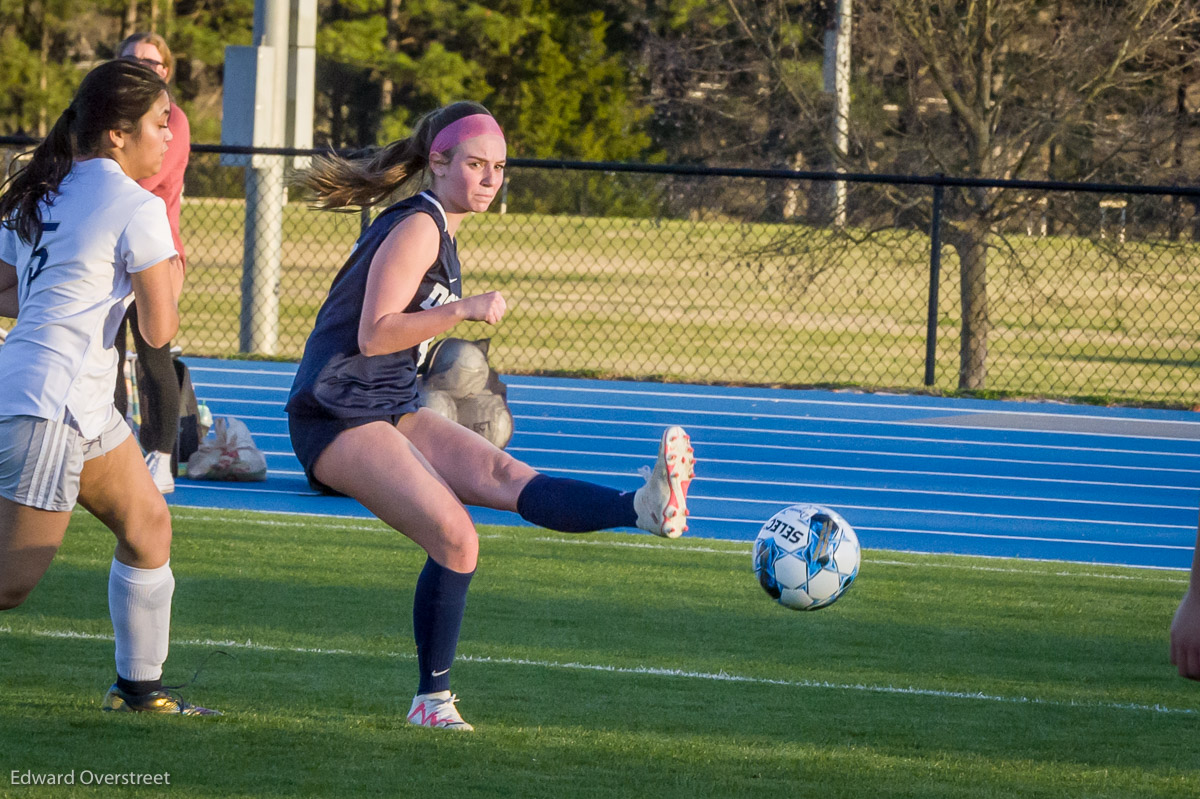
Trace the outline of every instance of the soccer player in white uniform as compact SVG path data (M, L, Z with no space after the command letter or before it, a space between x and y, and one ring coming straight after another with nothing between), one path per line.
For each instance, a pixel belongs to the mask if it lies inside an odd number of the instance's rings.
M81 504L113 531L117 540L107 592L114 631L117 680L103 699L103 710L209 715L215 712L188 703L162 686L162 667L167 655L173 580L169 563L171 535L170 513L123 418L114 409L112 388L117 367L116 330L134 294L140 306L139 327L146 340L158 346L170 340L179 326L177 303L183 279L163 202L134 181L158 173L171 137L167 124L170 101L165 83L149 67L128 61L110 61L85 76L73 100L25 166L3 185L0 201L0 314L17 320L0 352L0 555L0 610L18 607L36 586L62 542L75 503Z

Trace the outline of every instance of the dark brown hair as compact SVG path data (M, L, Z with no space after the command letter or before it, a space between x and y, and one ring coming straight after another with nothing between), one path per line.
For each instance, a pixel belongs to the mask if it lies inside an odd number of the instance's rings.
M58 118L47 137L32 152L31 158L0 187L0 219L5 227L16 230L25 243L34 243L40 239L42 228L38 205L44 198L52 198L79 155L99 155L109 130L119 130L129 134L137 133L139 122L167 88L157 73L136 61L114 60L99 65L85 76L68 108Z
M437 134L445 127L461 118L475 114L490 114L484 106L474 101L460 101L426 114L419 119L409 137L370 151L359 157L318 156L310 168L297 174L292 182L308 191L314 207L326 210L341 210L352 206L360 208L372 206L386 199L401 187L422 175L428 165L429 151Z

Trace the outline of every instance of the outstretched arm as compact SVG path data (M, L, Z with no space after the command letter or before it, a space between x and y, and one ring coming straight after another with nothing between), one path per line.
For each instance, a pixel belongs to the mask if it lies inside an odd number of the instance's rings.
M1175 614L1170 630L1170 662L1178 667L1179 675L1194 680L1200 680L1200 529L1198 529L1197 545L1194 553L1189 586Z

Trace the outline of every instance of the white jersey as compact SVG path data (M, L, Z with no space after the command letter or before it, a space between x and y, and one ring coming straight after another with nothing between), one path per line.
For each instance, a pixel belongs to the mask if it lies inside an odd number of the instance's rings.
M131 275L176 255L164 202L129 178L114 160L101 157L75 163L51 201L39 205L44 232L35 247L21 240L15 231L0 227L0 260L17 267L19 316L0 351L0 416L26 415L58 421L73 417L82 435L89 440L100 434L114 412L114 393L118 353L114 345L116 331L132 299Z

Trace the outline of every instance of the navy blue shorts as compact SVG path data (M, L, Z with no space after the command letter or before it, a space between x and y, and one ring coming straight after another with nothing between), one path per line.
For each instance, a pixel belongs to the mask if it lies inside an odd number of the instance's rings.
M303 468L309 484L314 490L333 495L343 495L320 481L313 475L313 466L321 454L336 438L341 432L359 426L378 421L384 421L394 426L404 414L348 418L341 418L325 415L313 415L288 413L289 432L293 449Z

